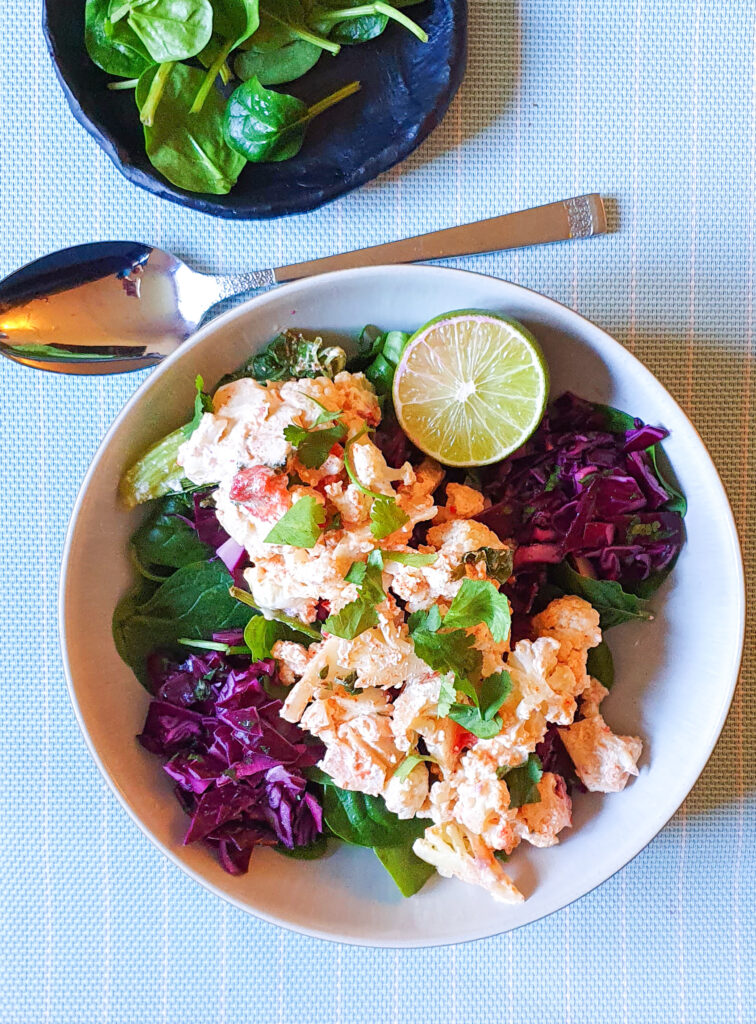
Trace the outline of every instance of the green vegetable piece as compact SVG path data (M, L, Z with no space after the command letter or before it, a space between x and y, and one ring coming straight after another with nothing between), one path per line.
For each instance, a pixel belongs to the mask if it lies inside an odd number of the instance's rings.
M507 783L510 796L510 808L516 808L529 804L538 803L542 800L537 786L543 775L543 768L540 758L534 754L530 754L526 762L522 765L511 769L501 768L497 770L497 775Z
M267 615L275 622L292 630L297 636L291 638L305 645L322 639L320 630L280 611L273 612L268 611ZM233 585L229 590L230 595L237 601L249 608L260 616L264 613L255 605L254 600L249 592ZM251 636L257 635L253 633Z
M654 617L647 609L644 601L635 595L627 593L617 581L596 580L579 574L565 561L552 568L551 575L552 581L566 593L583 597L599 612L601 628L605 630L628 621L649 621Z
M295 97L267 90L254 76L235 90L228 103L224 120L224 133L228 145L251 162L277 162L291 158L299 152L304 140L306 129L311 120L330 107L358 91L360 87L359 82L352 82L310 107Z
M490 581L465 579L444 619L444 626L465 629L483 623L487 625L496 644L506 642L510 632L511 618L508 600L504 594L499 593Z
M260 0L260 25L257 31L249 40L250 47L259 51L277 50L289 43L297 40L304 41L336 55L340 49L339 44L313 31L307 20L302 0Z
M205 412L212 412L213 407L211 396L204 392L204 382L202 377L198 375L195 380L196 393L193 419L182 429L186 438L190 437L198 427Z
M226 145L223 136L223 122L225 102L219 92L210 93L201 114L190 115L189 107L203 80L203 71L181 64L170 66L164 82L159 106L151 124L145 124L144 131L147 154L153 166L173 184L188 191L218 194L227 194L235 183L245 164L244 158ZM144 108L150 95L151 87L158 71L152 67L141 76L136 93L137 104L145 119Z
M259 24L259 11L258 0L214 0L213 31L221 42L191 107L191 113L199 113L202 109L205 101L231 52L255 32Z
M263 381L282 381L323 376L333 379L346 366L346 352L338 346L327 346L321 338L309 339L297 331L284 331L276 337L260 352L236 371L222 378L221 385L247 377Z
M247 645L231 645L217 641L195 640L183 637L178 637L178 643L184 646L197 649L215 651L228 655L249 655L250 651Z
M85 44L90 59L106 73L126 79L137 78L154 62L143 43L125 20L113 25L108 16L110 0L87 0L85 11Z
M453 676L449 675L442 676L439 695L438 710L438 715L440 718L447 717L453 704L456 702L456 693L454 683Z
M179 428L152 446L122 477L119 487L121 497L127 506L132 507L169 493L183 490L183 471L176 461L178 450L186 439L183 428Z
M409 522L409 517L398 504L395 498L388 496L379 496L374 498L370 509L371 531L372 535L378 540L386 538Z
M403 14L390 3L380 0L370 3L361 3L356 0L348 0L333 8L326 6L317 6L312 8L310 14L310 23L317 29L342 44L357 44L366 42L380 35L385 29L389 20L395 20L424 43L428 41L427 33L409 17Z
M455 573L455 578L462 578L465 574L463 565L483 563L486 575L490 578L502 583L506 582L513 573L513 552L508 549L501 550L484 547L464 554L460 567Z
M464 686L466 681L474 682L479 678L482 664L482 653L474 647L474 639L461 629L439 632L426 627L417 626L413 629L411 624L410 629L416 654L434 670L442 674L452 672L455 678L455 686Z
M212 548L200 541L196 531L185 519L193 514L193 502L190 494L169 494L156 502L142 524L133 535L131 542L140 565L168 567L174 569L212 557L214 553Z
M374 851L379 860L391 877L404 897L410 897L418 892L435 872L434 867L414 854L412 846L416 838L420 838L421 833L399 846L383 847L375 847Z
M378 624L377 606L385 600L386 596L383 589L382 576L383 561L380 551L374 550L368 556L367 563L354 563L345 577L346 581L356 585L358 589L358 597L338 612L328 617L323 625L325 631L345 639L351 640L366 630Z
M312 43L299 39L295 39L276 50L266 51L249 50L239 54L234 63L234 70L239 80L246 81L254 77L264 86L284 84L300 78L315 66L323 52L322 48Z
M114 26L124 17L128 17L128 23L142 42L153 60L160 63L186 60L199 54L208 44L212 35L213 8L208 0L110 0L109 16Z
M119 603L114 614L112 626L116 647L121 658L133 669L138 679L146 685L146 656L157 649L175 650L180 638L202 640L213 633L245 627L249 612L229 595L230 575L223 564L217 561L202 561L188 564L178 569L159 587L144 588L126 595Z
M416 766L421 763L428 762L438 763L436 758L429 755L410 754L399 764L392 775L401 781L405 781L410 775Z
M322 834L311 843L304 846L296 846L291 849L282 845L277 845L272 848L277 852L293 859L308 860L320 859L327 854L328 837Z
M347 431L343 424L338 423L328 427L310 430L292 425L284 428L284 435L297 451L297 457L303 466L312 469L321 467L335 444L345 440Z
M438 553L429 553L398 551L383 551L383 557L385 562L393 562L412 567L420 567L433 564L438 560Z
M502 727L502 720L497 713L510 694L512 687L511 678L508 672L503 671L487 677L482 682L478 699L478 706L453 703L447 715L468 731L481 738L488 739L498 735Z
M598 646L588 651L587 662L587 672L599 681L606 689L611 689L614 682L614 667L611 651L606 641L602 641Z
M314 547L321 533L321 528L325 521L325 512L323 506L311 495L305 495L293 504L271 530L264 539L264 543L288 545L308 549Z
M250 651L253 661L260 661L271 657L272 648L278 640L289 640L301 643L303 639L301 631L275 619L269 619L260 614L252 617L245 628L244 635L244 641Z

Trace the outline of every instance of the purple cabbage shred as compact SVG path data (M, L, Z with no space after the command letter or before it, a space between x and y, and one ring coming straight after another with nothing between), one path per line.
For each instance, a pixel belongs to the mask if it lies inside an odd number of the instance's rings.
M507 589L516 611L528 613L546 577L546 568L571 557L582 573L632 586L667 568L677 556L683 543L682 514L665 508L672 497L658 477L649 450L668 436L664 428L647 426L637 419L627 431L610 432L605 411L567 392L550 405L537 431L522 448L484 473L483 491L493 504L475 517L504 539L515 541L514 578Z
M271 696L265 686L276 685L276 668L273 659L250 664L248 658L211 651L191 654L181 663L155 654L147 661L153 694L139 742L148 750L164 759L164 771L173 780L176 797L191 820L183 843L203 841L216 850L220 865L231 874L246 873L253 847L281 844L289 848L311 844L322 832L322 810L316 797L308 791L304 770L317 762L324 752L321 744L312 741L296 726L280 718L281 701ZM213 638L228 643L240 642L241 634L231 630Z

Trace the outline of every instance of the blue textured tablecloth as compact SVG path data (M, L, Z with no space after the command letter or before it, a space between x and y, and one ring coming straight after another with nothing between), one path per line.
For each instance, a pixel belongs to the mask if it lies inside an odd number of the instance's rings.
M4 702L0 808L2 964L0 971L0 1024L134 1024L285 1024L504 1024L755 1021L756 1009L754 632L731 714L711 761L680 813L625 870L573 906L511 935L459 947L397 952L341 947L301 937L251 919L208 894L160 856L119 807L85 751L65 690L56 636L56 583L66 522L85 469L109 422L142 378L59 378L1 362L0 456L5 504L0 545L0 636ZM468 260L464 265L529 285L576 307L627 344L664 381L702 432L729 489L748 561L753 601L756 461L754 335L756 131L755 4L739 0L471 0L469 73L443 126L402 167L317 213L275 222L235 224L184 211L128 186L66 110L41 41L38 2L15 0L0 5L0 275L48 250L91 239L125 236L161 245L207 269L232 272L313 257L593 190L617 198L618 233L589 242Z

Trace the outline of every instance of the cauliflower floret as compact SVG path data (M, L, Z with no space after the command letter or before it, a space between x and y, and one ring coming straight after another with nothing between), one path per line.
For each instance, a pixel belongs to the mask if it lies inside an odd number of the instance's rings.
M599 706L605 697L609 695L609 690L605 687L595 678L589 676L589 685L584 689L580 695L580 709L583 718L589 718L599 714Z
M602 638L599 622L599 615L588 602L577 596L566 596L553 601L539 614L533 618L533 629L538 637L554 637L560 644L558 659L571 669L578 683L578 693L588 685L588 676L586 670L586 663L588 650L599 645Z
M517 702L516 695L508 700L499 712L503 720L502 730L494 737L486 740L482 739L475 744L470 756L489 760L494 767L515 767L523 763L541 741L546 733L547 724L544 715L539 711L533 711L523 718L517 717L516 708L512 708L512 701Z
M352 467L357 478L364 487L375 492L389 496L395 496L393 484L398 481L405 484L411 483L414 479L414 473L410 464L406 462L399 470L390 469L381 451L369 440L364 438L351 445L350 452Z
M533 642L526 640L519 641L509 656L506 666L512 679L515 690L520 699L517 713L520 718L528 717L533 710L540 710L548 721L564 724L572 722L577 707L575 697L579 689L575 677L569 667L558 662L559 644L554 638L544 637Z
M425 609L440 601L450 604L460 588L467 573L460 570L463 556L482 547L504 550L506 546L486 527L476 521L454 520L428 530L428 543L437 548L437 557L434 563L424 566L406 566L390 562L390 555L387 559L392 590L406 603L409 612ZM485 573L474 567L470 567L472 575L485 579ZM499 670L494 668L487 673Z
M514 830L516 811L509 808L510 797L506 782L497 777L496 766L486 759L474 757L474 750L462 757L458 770L432 787L430 795L431 815L437 824L453 819L478 836L492 849L510 852L518 845L519 839Z
M378 625L365 630L352 640L339 640L338 663L348 671L357 673L356 686L361 687L375 686L385 688L398 688L405 684L425 677L429 671L427 665L417 657L406 626L400 612L389 604L385 603L378 607Z
M441 680L437 673L430 674L427 669L424 677L408 683L393 703L392 728L397 746L400 750L409 751L416 744L421 731L435 724L439 700Z
M429 817L428 805L429 783L428 769L425 764L421 762L416 765L405 779L400 779L395 774L391 776L383 793L387 809L395 814L401 819L410 819L416 816Z
M638 737L614 735L599 713L560 730L560 736L575 766L577 775L589 791L609 793L623 790L631 776L638 775L637 763L642 751L642 742Z
M468 486L449 482L446 487L446 507L453 519L468 519L481 512L485 507L485 499L481 492Z
M271 653L278 663L280 682L285 685L293 685L297 679L303 676L314 654L301 644L290 641L279 640L273 645Z
M539 793L541 798L539 802L524 805L517 810L515 828L517 835L537 847L551 847L559 842L558 835L561 830L571 826L571 800L567 792L565 781L561 776L546 772L542 776L538 784Z
M325 485L324 490L328 499L334 506L340 515L345 527L350 527L357 524L366 522L369 518L372 499L353 484L346 484L342 481L336 481Z
M418 857L433 865L443 877L456 877L467 883L483 887L499 902L518 903L523 901L523 897L504 871L492 852L481 839L454 822L445 822L426 829L424 836L414 841L413 850Z
M391 708L383 691L369 688L356 695L349 694L342 688L316 697L301 717L301 726L325 742L326 752L319 765L334 781L337 786L375 796L380 795L386 786L389 774L394 770L401 757L395 745L391 728Z

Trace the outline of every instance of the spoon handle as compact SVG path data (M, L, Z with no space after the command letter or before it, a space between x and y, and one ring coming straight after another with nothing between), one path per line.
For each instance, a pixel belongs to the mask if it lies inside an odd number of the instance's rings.
M593 193L526 210L385 244L274 269L272 273L275 282L282 282L347 268L427 261L485 253L590 236L607 232L606 214L600 194Z

